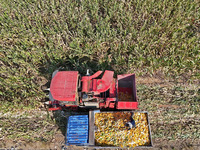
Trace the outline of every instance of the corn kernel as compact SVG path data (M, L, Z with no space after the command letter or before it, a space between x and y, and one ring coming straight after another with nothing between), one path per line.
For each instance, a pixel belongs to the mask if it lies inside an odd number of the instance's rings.
M130 121L129 118L131 117L131 113L127 112L117 112L113 113L96 113L95 116L95 124L97 127L97 129L95 133L95 141L97 145L106 146L106 145L110 145L122 147L133 147L141 145L148 145L150 142L149 136L149 132L147 118L145 113L137 113L139 112L134 113L133 119L134 119L136 123L136 127L129 130L125 126L126 122Z

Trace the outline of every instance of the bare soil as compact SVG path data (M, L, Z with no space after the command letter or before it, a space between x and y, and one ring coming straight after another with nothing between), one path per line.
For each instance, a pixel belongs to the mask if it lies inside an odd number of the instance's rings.
M169 88L174 86L174 83L165 80L162 78L145 77L141 78L137 78L137 85L141 85L153 87L148 91L145 89L150 95L145 95L145 98L143 93L138 93L141 108L139 109L149 111L150 120L153 140L153 147L147 149L165 150L169 149L176 150L200 150L200 143L199 135L200 126L199 128L200 119L198 114L194 114L195 112L199 113L197 108L193 106L187 108L187 103L179 104L178 101L173 102L173 96L171 101L169 97L165 97L166 90L163 93L163 88ZM12 113L8 112L6 113L0 112L0 149L9 149L13 148L18 149L62 149L62 147L69 149L76 149L78 150L83 149L90 150L96 148L89 147L91 148L85 147L73 146L65 147L65 138L67 119L66 119L72 112L68 112L63 114L60 112L56 113L48 112L44 107L37 110L31 110L19 111ZM190 86L194 88L195 85L191 86L191 85L181 83L181 87L188 87ZM183 135L188 135L188 138L182 138L182 136L174 136L179 135L177 132ZM155 86L159 86L161 88L161 92L154 89ZM157 95L160 101L152 99ZM188 114L187 110L182 112L182 111L186 106L186 110L191 109ZM150 98L149 102L144 99L149 97ZM150 92L159 92L161 93L156 94ZM172 93L178 91L171 90ZM168 137L173 137L175 138L171 139ZM142 149L140 148L134 148L137 149ZM197 101L199 100L197 96Z
M39 141L32 143L31 142L29 143L25 141L20 141L14 142L16 141L8 140L4 141L6 144L3 146L1 146L1 150L2 148L9 149L13 148L18 149L61 149L64 147L68 149L81 150L83 149L88 150L92 150L97 148L95 148L89 147L91 148L86 147L74 146L67 146L69 147L64 146L64 136L61 134L56 134L55 136L55 140L52 142L39 142ZM134 150L200 150L200 140L195 141L191 140L181 140L169 141L161 139L153 139L153 147L151 148L134 148ZM102 149L106 150L110 150L106 148L104 148ZM119 149L118 147L117 149ZM131 150L131 148L129 149Z

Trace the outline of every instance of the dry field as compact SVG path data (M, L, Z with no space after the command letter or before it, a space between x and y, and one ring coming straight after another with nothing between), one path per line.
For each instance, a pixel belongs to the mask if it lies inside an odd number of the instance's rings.
M200 136L200 42L200 4L198 0L139 0L52 0L0 0L0 148L7 148L16 147L25 149L30 148L52 148L59 149L64 142L64 138L66 118L62 117L59 112L56 113L48 112L43 103L46 99L45 94L42 89L49 86L52 72L59 67L64 70L78 70L81 74L85 74L87 67L94 72L107 69L114 70L116 74L125 73L136 73L137 81L137 92L140 104L139 103L140 110L144 110L149 112L154 148L160 149L198 149Z

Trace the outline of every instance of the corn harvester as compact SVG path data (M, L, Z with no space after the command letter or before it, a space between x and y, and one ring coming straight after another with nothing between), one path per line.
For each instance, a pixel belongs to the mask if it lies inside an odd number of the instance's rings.
M114 109L118 110L125 109L137 109L138 105L136 93L135 78L135 74L129 74L117 75L117 78L114 78L114 72L112 71L106 70L103 75L101 70L90 76L88 70L86 76L81 77L78 71L55 71L52 76L50 87L49 97L50 101L49 102L50 106L49 110L60 110L67 107L71 109L83 108L94 109L110 109L114 110Z
M67 121L66 136L65 140L67 146L72 145L79 145L88 147L99 148L103 147L105 148L136 147L138 146L151 147L152 145L150 126L148 116L148 112L135 111L138 109L138 101L136 93L136 87L135 74L124 74L118 75L114 79L114 72L107 70L103 73L102 71L98 71L91 76L88 69L87 74L83 76L80 75L78 71L58 71L58 70L53 73L49 91L49 110L55 111L58 110L70 109L79 113L81 115L72 115L68 117ZM82 110L89 113L83 115Z

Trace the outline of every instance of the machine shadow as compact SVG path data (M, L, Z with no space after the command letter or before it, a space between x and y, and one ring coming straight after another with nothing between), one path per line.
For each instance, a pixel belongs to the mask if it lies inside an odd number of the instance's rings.
M66 131L67 127L68 121L69 116L76 115L87 115L90 113L86 112L88 111L83 109L78 111L79 110L74 111L69 109L64 109L66 110L61 110L53 111L53 117L55 120L56 124L59 128L59 129L63 135L63 136L67 135L67 129Z
M91 72L89 73L93 74L99 70L103 70L101 71L108 70L113 70L113 64L108 64L110 63L105 62L101 64L100 64L96 61L92 61L88 59L90 58L84 57L80 59L77 57L76 57L72 59L68 58L63 59L65 60L58 59L60 60L47 61L47 62L40 65L39 69L40 75L44 77L49 81L51 81L51 77L53 72L58 69L60 70L67 71L78 71L80 75L85 75L88 68Z
M85 63L85 60L88 58L82 58L81 60L75 57L73 61L67 58L64 60L48 61L44 64L41 65L39 69L40 75L46 78L48 82L41 86L41 90L43 90L45 92L44 90L50 88L51 78L52 80L52 74L55 70L59 69L61 71L78 71L80 75L85 75L88 68L90 70L90 74L94 74L96 71L100 70L104 71L105 70L113 70L113 69L110 64L105 63L100 65L97 62L93 61L87 61L87 63ZM55 119L56 124L63 135L64 136L65 136L67 131L66 130L67 125L68 117L72 115L80 115L88 114L88 111L83 109L76 111L70 110L64 109L66 110L59 110L53 111L53 118L51 119ZM43 103L49 99L47 98L45 98L40 101ZM48 112L48 107L47 110Z

